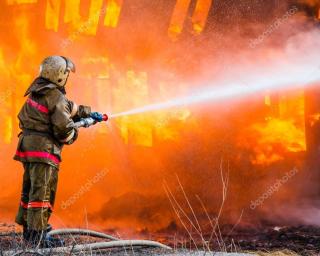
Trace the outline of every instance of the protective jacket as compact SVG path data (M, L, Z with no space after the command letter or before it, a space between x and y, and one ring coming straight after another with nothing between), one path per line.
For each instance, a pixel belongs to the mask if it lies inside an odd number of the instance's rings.
M74 126L74 119L89 117L91 111L90 107L80 105L78 108L76 104L66 98L63 88L43 78L39 77L29 87L25 94L28 97L26 101L18 115L19 121L19 125L22 131L19 136L19 140L17 150L14 159L23 162L38 162L48 164L58 168L61 161L61 151L64 144L72 144L77 138L77 130Z

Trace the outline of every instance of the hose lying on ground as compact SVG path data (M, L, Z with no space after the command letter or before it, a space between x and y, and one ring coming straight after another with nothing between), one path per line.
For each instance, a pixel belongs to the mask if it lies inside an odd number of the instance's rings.
M57 254L66 253L70 253L68 254L89 251L102 250L104 249L119 248L144 247L155 247L164 249L169 250L171 250L171 248L158 242L146 240L117 240L119 241L101 242L85 244L80 244L72 246L54 248L52 249L43 249L39 250L42 254L49 253L59 253Z
M69 254L87 251L92 251L99 250L117 248L122 249L137 247L154 247L169 250L172 248L158 242L146 240L120 240L117 238L103 233L85 229L58 229L49 232L50 236L79 235L88 236L108 239L113 241L81 244L47 249L39 249L36 251L29 251L28 253L39 255L45 255L49 253L51 255L52 253L56 254L69 253ZM15 252L11 251L4 251L2 255L21 255L24 251Z
M53 230L48 233L48 235L53 236L60 235L58 236L69 235L74 235L89 236L99 238L103 238L115 241L118 241L119 239L110 235L103 233L95 231L84 229L77 229L71 228L69 229L59 229Z
M134 247L152 247L169 250L173 249L158 242L146 240L117 240L119 241L102 242L83 244L79 244L71 246L53 248L43 249L39 249L35 251L30 250L28 253L38 255L52 255L59 254L57 255L66 254L71 255L72 253L87 252L99 250L110 249L116 249L114 248L122 249L126 249L130 248L134 249ZM19 255L23 255L27 251L19 251L14 253L13 251L4 251L2 255L6 256Z

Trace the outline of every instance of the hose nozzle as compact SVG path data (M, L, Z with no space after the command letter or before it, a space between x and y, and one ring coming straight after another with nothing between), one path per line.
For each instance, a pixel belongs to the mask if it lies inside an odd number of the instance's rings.
M107 121L109 118L107 114L103 114L103 119L102 117L103 121Z
M77 128L84 127L86 128L96 124L97 122L101 122L91 117L87 117L89 118L83 118L79 121L75 123L75 127ZM102 120L100 119L102 121L106 122L109 118L107 114L103 114L102 116Z

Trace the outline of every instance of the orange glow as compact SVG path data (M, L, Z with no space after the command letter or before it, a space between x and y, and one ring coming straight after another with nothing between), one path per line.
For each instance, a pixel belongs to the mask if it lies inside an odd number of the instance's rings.
M263 123L259 123L251 125L245 132L250 135L240 141L242 146L246 145L254 149L254 154L252 160L252 164L262 165L260 164L267 165L273 163L280 160L283 160L286 152L301 152L306 150L304 130L297 127L292 120L284 120L276 118L272 118ZM252 139L254 141L249 141Z
M9 5L14 4L22 4L35 3L38 1L36 0L7 0L7 2Z
M248 148L252 148L254 152L251 158L252 164L263 165L267 165L284 159L287 152L301 152L306 151L304 114L304 96L303 92L296 92L292 95L282 95L278 104L278 113L270 113L268 117L266 117L264 122L258 122L251 125L247 128L245 128L238 142L240 147ZM268 94L265 98L265 105L272 108L274 104Z
M319 0L299 0L299 2L303 3L310 6L312 8L314 8L315 17L318 19L320 19L320 4Z
M190 113L187 109L181 109L170 114L160 111L154 113L120 118L115 121L119 127L121 136L126 144L152 147L154 139L169 140L173 140L179 137L177 129L173 127L169 127L170 120L177 120L184 121L189 117ZM114 88L113 95L115 102L115 111L120 111L126 106L132 108L140 106L144 104L148 104L150 95L148 77L146 72L137 73L132 70L128 70L125 77L120 79L118 82L118 86ZM165 98L166 96L165 92L163 91L161 96Z
M265 105L270 106L271 104L271 102L270 95L266 95L265 98L264 103L265 101Z
M103 8L102 10L103 4L103 0L94 0L90 1L90 3L87 20L83 21L80 14L80 4L81 4L80 0L73 0L69 1L65 1L65 5L64 22L67 23L72 23L73 33L81 33L89 35L95 35L99 24L100 17L104 15ZM61 9L61 0L47 0L46 17L46 28L51 29L57 32L59 27L59 21Z
M114 98L117 103L117 105L121 107L125 105L132 107L139 105L147 104L149 94L147 80L147 74L143 72L136 74L132 69L126 72L126 77L119 79L119 86L114 89ZM152 146L152 128L150 120L145 120L144 116L138 116L131 118L127 117L121 118L116 122L120 127L122 137L125 141L127 143L135 145Z
M91 4L89 10L89 15L87 23L87 27L85 33L89 35L95 35L97 30L98 25L102 11L103 0L91 0Z
M104 24L105 26L114 28L116 27L118 23L122 5L123 1L124 0L108 0L107 3L106 15L104 20Z
M196 5L194 13L192 17L193 28L195 33L200 34L203 30L206 23L210 8L213 4L213 1L215 0L198 0Z
M46 18L45 22L46 26L47 29L51 29L55 31L58 31L59 25L60 8L61 4L61 0L47 0L46 11Z
M320 120L320 113L316 113L318 114L309 115L308 118L309 125L312 126L310 127L314 126L314 124Z
M67 0L69 1L65 1L65 5L64 20L65 23L69 23L70 22L72 24L73 28L76 28L76 25L79 24L81 18L80 15L80 8L81 0Z
M231 29L226 37L219 32L211 37L205 27L210 20L207 15L215 0L182 0L172 1L172 9L168 8L168 1L159 1L156 14L154 5L135 9L130 4L141 1L103 0L82 1L78 0L7 0L0 4L3 12L0 16L1 31L0 55L0 143L2 151L0 183L0 211L4 220L12 223L19 199L22 165L12 160L19 134L17 114L25 100L23 95L29 85L38 74L38 66L44 57L51 55L66 55L76 63L77 73L70 75L67 87L67 96L78 104L90 105L95 112L115 113L157 102L164 102L199 89L209 81L215 86L221 79L232 77L225 69L235 69L237 75L243 73L241 68L251 62L257 66L270 56L283 57L281 46L277 45L276 49L263 49L269 45L264 44L249 52L242 52L248 48L247 31L237 34ZM288 153L299 163L304 162L300 153L306 150L304 122L304 99L302 91L292 93L280 93L276 95L267 92L258 99L248 97L243 103L233 99L227 102L208 102L202 104L113 119L106 124L100 123L88 129L81 129L76 144L64 147L57 200L52 221L56 227L87 225L84 220L87 216L91 227L97 229L113 229L129 228L135 231L152 231L165 230L173 222L179 223L171 208L163 188L164 180L177 195L176 174L180 178L195 210L202 211L194 194L200 196L212 217L216 214L221 193L220 180L221 159L230 161L230 201L226 212L228 220L232 220L239 210L246 208L249 199L257 197L269 183L260 176L273 164L288 164ZM107 174L65 210L60 206L79 191L83 185L100 171L107 169ZM270 177L278 177L283 170L268 170ZM248 24L244 22L236 27L236 31L246 28ZM182 32L186 32L185 40L176 40ZM319 114L310 117L313 123L319 120ZM296 195L289 186L290 194ZM187 13L194 8L192 16ZM223 31L229 31L227 24ZM240 158L248 165L242 165ZM252 168L248 176L247 169ZM229 165L224 170L229 171Z
M168 32L170 37L174 39L175 38L182 32L183 26L188 13L189 5L190 7L191 0L177 0L171 19L169 28Z
M12 125L13 123L11 117L6 117L5 124L5 128L4 143L9 144L11 143L13 134L12 133L13 129Z

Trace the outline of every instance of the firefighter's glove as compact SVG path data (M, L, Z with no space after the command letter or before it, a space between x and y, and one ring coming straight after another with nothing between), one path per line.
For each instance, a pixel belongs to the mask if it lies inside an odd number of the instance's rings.
M71 145L72 144L77 140L78 136L78 129L74 128L73 132L73 136L72 139L69 140L64 142L64 144Z
M90 112L90 117L94 119L95 121L99 122L103 121L103 115L101 113L97 112L92 112L91 114Z

